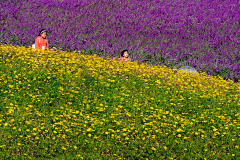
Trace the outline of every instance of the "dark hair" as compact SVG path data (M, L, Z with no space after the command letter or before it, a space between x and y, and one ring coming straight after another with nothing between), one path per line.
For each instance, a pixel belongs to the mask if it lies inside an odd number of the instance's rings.
M42 33L46 32L48 32L44 29L43 29L40 31L38 36L41 36ZM44 31L44 32L43 32L43 31Z
M128 51L127 52L129 51L126 49L121 52L121 57L123 57L124 53L124 52Z

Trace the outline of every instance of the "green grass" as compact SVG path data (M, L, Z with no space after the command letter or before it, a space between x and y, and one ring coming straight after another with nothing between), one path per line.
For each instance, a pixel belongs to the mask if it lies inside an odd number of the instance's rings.
M24 54L18 57L13 49L11 53L0 49L0 156L4 159L82 159L130 159L208 159L236 159L240 156L239 147L240 137L239 90L236 84L226 82L226 88L220 80L212 83L219 83L219 87L214 90L199 89L199 84L194 83L197 79L193 77L185 77L185 82L180 83L180 85L171 83L170 72L156 76L139 75L131 70L137 65L119 64L126 67L126 70L119 71L110 67L117 67L114 61L87 57L78 57L84 61L78 61L74 58L61 58L57 61L65 63L62 72L53 58L59 58L59 53L50 54L43 58L45 62L36 69L36 54ZM98 65L105 66L106 71L97 71L93 69ZM73 70L81 68L81 72ZM149 70L143 66L142 70ZM187 90L193 86L195 89Z

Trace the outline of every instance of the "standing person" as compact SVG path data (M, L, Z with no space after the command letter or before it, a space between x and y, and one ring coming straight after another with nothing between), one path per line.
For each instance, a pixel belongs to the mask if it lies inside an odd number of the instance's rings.
M128 50L126 49L122 51L121 54L121 58L119 58L119 60L125 62L125 61L129 61L130 63L131 60L129 56Z
M39 33L38 37L35 39L35 49L38 49L49 50L48 45L48 40L46 39L47 33L48 32L44 29L42 29Z

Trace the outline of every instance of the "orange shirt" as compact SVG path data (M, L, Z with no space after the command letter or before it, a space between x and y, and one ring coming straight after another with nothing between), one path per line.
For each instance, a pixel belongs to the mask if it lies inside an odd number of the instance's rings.
M40 36L38 36L35 40L35 49L42 49L42 46L45 46L45 50L49 49L48 46L48 42L46 38L45 38L43 42L43 38ZM44 41L44 45L43 43Z
M129 59L123 58L125 57L121 57L120 59L119 57L119 60L124 62L128 60L130 63L130 57L127 58Z

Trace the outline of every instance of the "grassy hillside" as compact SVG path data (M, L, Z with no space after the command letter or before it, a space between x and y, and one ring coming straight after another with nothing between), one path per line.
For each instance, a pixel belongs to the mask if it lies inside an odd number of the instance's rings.
M198 75L177 73L173 70L165 67L150 67L144 64L139 65L135 62L122 63L117 60L86 55L81 51L77 52L55 51L32 51L23 47L1 45L0 51L0 157L15 159L26 158L51 159L162 159L201 159L205 158L210 159L218 158L225 159L234 159L240 156L239 152L240 120L239 108L240 104L240 85L231 81L225 81L218 77L207 76L204 72Z

